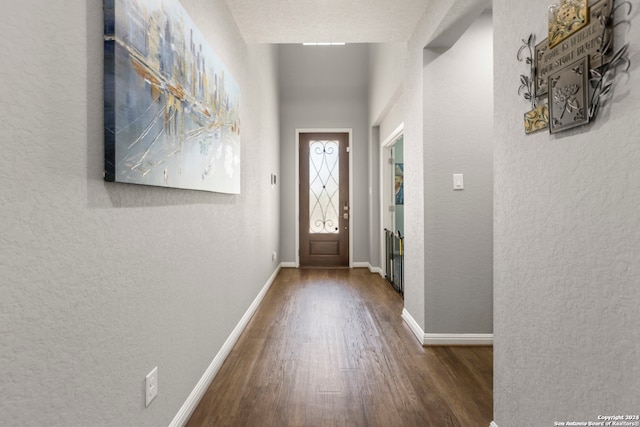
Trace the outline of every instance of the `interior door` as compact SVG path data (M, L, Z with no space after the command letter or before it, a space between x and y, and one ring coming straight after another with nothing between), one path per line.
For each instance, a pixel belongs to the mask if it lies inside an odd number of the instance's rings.
M300 192L299 196L300 204L299 210L300 214L299 224L300 240L300 264L304 267L333 266L349 266L349 161L348 157L349 133L301 133L299 137Z

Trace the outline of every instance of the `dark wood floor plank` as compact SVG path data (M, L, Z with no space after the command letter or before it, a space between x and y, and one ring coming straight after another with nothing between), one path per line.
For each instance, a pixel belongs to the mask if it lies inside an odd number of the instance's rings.
M353 427L384 426L487 427L492 419L492 349L488 347L421 347L401 317L403 301L387 282L363 269L283 269L194 412L187 426L257 426L291 427L328 426Z

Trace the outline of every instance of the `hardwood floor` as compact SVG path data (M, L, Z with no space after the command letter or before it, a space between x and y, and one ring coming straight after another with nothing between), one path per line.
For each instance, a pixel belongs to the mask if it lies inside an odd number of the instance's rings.
M365 269L283 269L188 422L188 427L205 426L381 426L488 427L492 419L492 347L422 347L401 318L403 301L387 282Z

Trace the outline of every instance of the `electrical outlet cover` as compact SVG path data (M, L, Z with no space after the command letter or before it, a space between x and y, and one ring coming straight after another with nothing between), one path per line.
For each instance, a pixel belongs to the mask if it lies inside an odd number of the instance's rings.
M148 407L153 400L158 394L158 367L155 367L146 377L145 385L146 384L145 390L146 400L146 407Z

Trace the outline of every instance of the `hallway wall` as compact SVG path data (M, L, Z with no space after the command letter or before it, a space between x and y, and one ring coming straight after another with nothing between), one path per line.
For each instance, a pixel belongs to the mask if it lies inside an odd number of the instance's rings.
M615 38L617 48L630 41L631 68L628 73L618 73L610 100L592 124L552 136L546 131L526 136L523 127L523 114L531 107L517 92L520 74L527 73L527 65L514 58L524 39L532 32L542 41L547 30L547 3L524 0L494 0L495 126L495 325L494 416L498 426L550 426L556 421L597 421L598 415L638 414L640 390L640 229L640 125L640 13L635 7L629 23L618 27Z
M403 82L407 51L407 43L378 43L370 45L370 63L371 83L369 89L369 111L370 121L375 125L382 126L383 121L391 114L391 110L399 104L399 100L402 94ZM390 135L383 131L381 137L384 139Z
M368 45L350 44L345 46L319 46L279 45L280 125L281 143L280 147L281 181L280 227L281 259L285 262L294 263L296 259L295 236L295 191L295 156L295 129L326 128L353 129L351 151L353 170L352 206L353 224L353 262L369 262L369 220L368 177L369 135L367 125L368 99L367 89L369 80L368 59Z
M492 15L486 12L476 18L455 43L444 52L430 50L431 44L425 49L424 80L424 125L423 144L424 154L425 288L425 333L492 334L493 325L493 112ZM464 175L464 190L453 190L453 176L456 172Z
M184 0L180 1L242 88L242 195L232 195L108 183L103 182L102 1L47 2L27 0L12 4L10 13L0 15L0 89L3 141L0 156L0 335L0 424L10 426L85 426L94 425L165 426L170 423L238 322L278 265L270 257L279 245L279 187L271 188L270 173L279 173L279 130L276 49L266 46L246 46L224 0ZM155 401L145 409L144 378L157 365L159 369L159 393Z
M453 232L434 235L438 230L438 221L462 217L457 206L442 206L437 200L428 202L430 211L427 216L425 195L436 185L449 195L451 191L453 169L445 172L428 167L442 163L451 168L451 158L459 160L466 157L453 154L456 150L463 154L466 146L474 153L474 142L457 136L452 139L446 133L456 126L451 123L458 111L441 98L457 85L447 73L447 66L440 69L436 85L425 92L425 78L431 70L425 72L424 47L430 46L437 51L434 58L452 46L469 26L491 2L484 0L435 0L430 3L406 46L388 45L373 51L374 57L372 74L377 81L389 81L383 85L372 85L370 96L372 126L383 124L399 109L404 126L405 172L404 180L405 210L405 309L415 326L414 331L422 342L425 332L450 334L461 333L491 333L491 253L490 206L483 211L483 218L489 218L488 235L486 225L482 227L483 236L474 254L464 255L468 261L453 283L443 280L444 275L433 268L435 260L433 248L445 251L465 241L464 233ZM482 183L482 191L471 198L476 198L490 193L491 164L485 162L486 174L474 183ZM400 75L383 60L387 57L405 58L403 71ZM486 152L482 159L490 158L490 137L485 132L480 145ZM477 286L480 292L470 298L459 289ZM479 258L483 276L478 280L473 275L474 264ZM447 316L435 318L442 312L433 307L443 301L448 310ZM474 217L467 205L462 215L466 219ZM451 67L468 66L463 59L458 59ZM491 108L484 105L487 116L491 114ZM439 137L426 139L434 131ZM427 310L430 316L430 324L426 323ZM488 96L483 92L473 96ZM432 305L426 309L426 300ZM470 306L474 307L471 312L466 309ZM427 248L433 251L427 255ZM452 265L448 259L445 265ZM379 135L382 140L387 136Z
M379 43L370 45L369 65L371 75L369 89L369 120L371 128L370 149L370 216L370 243L369 257L371 265L384 270L384 246L383 242L384 216L387 212L383 212L381 218L380 173L380 158L381 144L385 143L403 123L404 113L402 96L407 47L406 43Z

